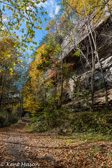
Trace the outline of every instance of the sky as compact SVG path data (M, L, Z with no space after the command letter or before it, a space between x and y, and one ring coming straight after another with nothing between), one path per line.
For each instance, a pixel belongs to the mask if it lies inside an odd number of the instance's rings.
M48 13L47 17L47 21L45 21L47 22L43 21L43 30L39 30L36 32L36 41L39 43L43 37L47 34L47 31L44 30L45 29L48 22L49 21L54 18L56 17L54 16L58 14L60 9L60 5L57 4L62 0L47 0L45 3L41 3L38 5L39 7L43 6L44 8Z
M56 18L54 17L58 14L61 7L62 6L58 5L61 1L62 0L48 0L44 3L41 3L37 6L39 7L43 6L44 10L48 12L48 15L46 15L47 21L44 21L44 16L42 20L43 20L43 26L42 24L43 30L37 30L36 33L36 38L35 39L38 43L38 45L36 47L40 44L39 43L42 39L42 38L49 32L45 30L46 26L48 22L49 21L54 18Z
M47 31L45 29L48 22L49 21L54 18L55 18L55 16L59 13L60 7L61 6L57 4L60 3L61 0L47 0L47 1L43 3L41 1L37 6L38 10L42 5L44 11L47 11L48 13L47 15L43 16L41 14L41 18L43 22L42 28L43 26L43 30L38 30L37 28L36 32L36 36L34 40L37 42L38 42L38 46L39 44L39 43L45 35L47 34ZM10 16L11 16L10 10L5 9L7 10L5 10L4 20L6 23L7 19L6 18ZM20 37L22 34L18 31L16 31L16 34ZM25 25L23 22L23 25L22 25L25 30ZM47 21L44 21L45 18L47 18ZM2 5L1 3L0 5Z

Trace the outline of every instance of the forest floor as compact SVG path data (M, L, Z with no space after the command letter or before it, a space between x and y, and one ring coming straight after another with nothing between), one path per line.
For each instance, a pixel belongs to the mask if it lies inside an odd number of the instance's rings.
M73 135L69 135L61 136L55 133L30 133L26 131L25 126L28 122L29 121L24 119L21 123L17 124L14 125L7 128L0 129L0 167L6 167L4 168L11 167L11 168L18 167L23 167L27 168L31 167L36 168L34 167L41 168L41 167L45 168L49 167L50 168L101 168L112 168L112 141L106 140L104 137L104 139L99 136L94 137L92 134L88 136L87 134L81 133L77 133Z

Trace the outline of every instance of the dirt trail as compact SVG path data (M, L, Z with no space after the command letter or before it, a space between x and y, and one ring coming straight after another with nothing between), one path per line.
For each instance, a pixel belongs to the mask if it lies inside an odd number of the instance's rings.
M90 142L85 141L81 141L72 137L71 138L67 136L59 136L55 134L51 133L29 133L24 130L25 125L29 122L28 119L24 119L20 124L12 126L8 128L0 129L0 167L10 168L19 167L23 167L27 168L31 167L33 168L37 167L42 168L40 167L47 168L45 167L56 168L98 168L106 166L111 168L112 166L112 143L106 142L101 141L97 142L90 141Z

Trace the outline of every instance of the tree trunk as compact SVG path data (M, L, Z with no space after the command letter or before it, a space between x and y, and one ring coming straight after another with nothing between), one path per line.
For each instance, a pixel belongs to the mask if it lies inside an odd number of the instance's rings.
M95 73L94 75L95 71L95 58L93 48L92 42L89 34L89 40L91 49L92 59L92 66L91 75L92 73L91 77L92 75L91 80L91 97L92 105L92 109L94 109L94 100L95 86L95 81L94 83Z
M95 49L94 53L98 61L101 72L102 77L104 86L105 94L105 100L106 106L110 105L108 103L108 96L106 84L104 76L104 74L101 62L99 56L96 45L95 39L94 39L92 31L90 25L89 28L91 36L93 42L94 48Z
M63 65L62 52L61 53L61 88L60 93L59 106L63 105L62 104L63 91Z

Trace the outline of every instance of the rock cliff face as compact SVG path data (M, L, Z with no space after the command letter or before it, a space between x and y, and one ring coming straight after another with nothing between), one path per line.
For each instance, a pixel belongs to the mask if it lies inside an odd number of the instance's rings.
M69 75L68 84L68 90L69 98L71 98L73 97L74 89L76 85L76 80L79 79L80 79L81 82L86 88L91 90L91 75L92 77L91 69L88 65L83 55L84 54L88 60L91 66L92 62L92 56L91 47L89 39L89 33L88 35L86 34L83 38L79 39L78 45L80 45L80 50L81 48L82 53L80 53L80 57L78 56L74 56L74 54L76 51L76 45L72 43L71 45L68 45L68 49L66 46L66 52L64 49L64 54L63 58L66 63L74 63L74 67L73 68L74 72L76 72L76 75L70 76ZM106 83L108 89L112 88L112 18L111 16L105 21L103 21L92 29L97 48L97 49L102 66ZM95 60L95 89L98 90L103 88L103 84L102 77L100 69L100 67L97 60ZM66 37L68 40L66 42L70 41L70 37ZM64 41L64 43L63 46L65 43Z

